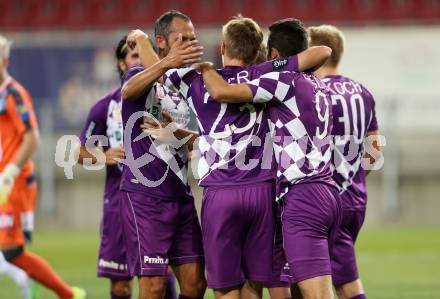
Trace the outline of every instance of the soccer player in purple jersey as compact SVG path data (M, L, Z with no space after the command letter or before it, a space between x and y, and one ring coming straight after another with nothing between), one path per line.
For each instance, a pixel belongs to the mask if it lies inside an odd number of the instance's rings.
M98 154L95 147L98 140L103 146L106 168L106 176L104 194L103 217L101 225L101 238L98 259L98 277L104 277L111 280L111 299L131 299L132 287L132 277L128 274L126 251L123 242L120 214L120 203L123 193L119 190L122 172L120 162L124 157L124 150L122 146L123 136L121 109L121 99L120 88L116 88L100 100L92 107L80 136L81 143L79 161L84 164L89 163L96 163ZM140 59L137 50L128 48L125 36L119 42L115 52L118 70L120 77L130 68L140 64ZM174 277L170 274L168 283L170 287L167 291L165 298L175 298Z
M339 186L343 210L343 220L332 250L332 273L333 283L339 298L344 299L366 299L358 272L356 260L354 244L361 228L365 217L367 197L366 182L367 170L362 166L365 153L364 144L367 138L376 149L368 154L375 160L380 156L380 149L377 137L379 133L375 110L375 101L370 92L362 85L356 81L341 75L339 71L339 64L344 51L344 34L337 28L328 24L315 27L309 27L310 41L311 45L325 45L332 49L332 55L325 64L315 72L325 82L332 93L331 97L333 108L333 119L334 123L333 130L334 139L333 164L333 177Z
M237 298L245 296L248 290L241 288L245 280L255 283L262 283L270 287L281 287L279 280L279 272L273 273L273 255L274 221L272 205L275 197L274 181L276 176L276 168L272 156L272 140L268 121L268 114L264 104L248 104L234 105L220 104L213 100L206 91L202 76L192 67L168 71L164 77L165 85L180 92L188 101L198 120L200 136L198 143L201 157L198 167L201 186L205 187L203 198L202 215L202 224L208 280L208 286L214 289L216 298ZM224 25L221 50L223 57L224 68L218 71L229 82L243 83L259 77L266 72L307 69L316 64L308 65L311 52L324 52L323 62L327 56L327 49L316 48L300 55L248 67L257 57L263 39L263 35L258 25L251 19L238 16ZM277 294L271 290L274 298L284 298L289 295L285 293Z
M252 20L248 19L239 18L230 22L228 28L229 43L237 45L238 40L238 48L230 49L234 51L236 58L225 58L226 65L230 66L224 71L231 79L246 80L249 75L247 71L241 73L245 66L253 62L257 55L257 52L262 41L262 34L260 29ZM215 247L212 251L212 256L215 257L215 253L229 253L229 259L235 259L229 263L224 263L224 259L216 261L218 266L216 270L217 280L222 279L230 280L232 275L237 276L236 281L226 281L229 287L234 287L227 291L228 294L234 291L239 294L236 287L244 282L244 276L241 272L241 262L242 256L241 252L236 252L235 248L229 248L231 243L228 238L224 239L220 230L215 234L205 234L205 238L211 235L214 241L218 239L224 243L211 244ZM257 209L264 218L265 222L261 225L254 223L254 227L265 227L258 232L260 237L264 236L267 238L261 238L261 242L254 240L254 245L263 243L263 251L267 256L264 262L255 262L260 257L250 258L252 252L249 240L247 262L255 264L248 267L261 272L264 271L265 277L260 276L257 281L268 281L268 271L271 275L272 242L273 236L270 223L266 226L263 224L272 221L272 197L271 192L265 192L269 194L266 201ZM224 171L220 168L212 174L215 177L206 179L217 183L213 187L230 182L228 186L232 185L236 181L241 179L242 182L250 181L254 181L255 177L259 175L259 170L257 169L253 172L244 170L236 173ZM127 96L133 93L137 94L139 90L143 90L147 86L157 77L157 68L152 67L141 72L143 73L135 76L126 83L123 91ZM281 69L286 68L298 69L298 57L292 57L292 58L274 62L269 62L250 71L251 76L258 76L262 73L271 71L275 68ZM177 71L177 74L171 73L165 80L167 86L176 88L176 85L168 85L172 82L177 84L180 79L180 74L190 73L193 77L185 76L184 80L191 79L196 79L194 69L183 69ZM313 49L307 53L302 53L300 63L304 67L309 62L320 58L319 48ZM249 117L250 112L246 111L240 116L240 109L233 109L233 112L238 113L236 124L242 129L250 124ZM272 170L268 170L271 166L271 149L269 146L268 165L257 180L270 181L275 175ZM258 131L263 140L269 133L267 122L259 119L257 126L261 123L262 129ZM224 110L222 106L211 100L207 106L212 113L218 113ZM246 228L248 224L252 224L254 220L249 219L243 223L236 226ZM257 157L261 160L263 155L263 148L259 148L257 152L261 156ZM224 134L219 133L220 137L214 133L212 137L222 139ZM255 113L251 114L251 121L256 122ZM261 251L254 246L253 248L254 254ZM225 247L225 243L228 247L221 251L217 249ZM240 234L241 230L237 229L235 235ZM192 108L196 113L200 114L199 110ZM208 277L210 277L210 268L208 265ZM253 153L247 157L251 158L256 154ZM228 222L229 217L225 217L224 221ZM203 110L203 104L197 108ZM206 173L202 172L201 175L206 177ZM200 85L199 80L194 86ZM258 108L261 116L261 106ZM241 122L249 123L244 126ZM234 167L234 163L230 163L230 166ZM249 37L254 42L249 42ZM190 101L190 106L195 102ZM203 97L205 93L199 93ZM213 170L219 167L213 166ZM199 75L197 79L202 79ZM251 105L241 105L246 107ZM228 110L228 115L232 112ZM210 210L214 212L215 208ZM219 217L213 217L214 220ZM238 238L244 238L243 235ZM223 280L219 283L225 283ZM227 211L224 207L222 210ZM253 46L249 48L249 44ZM230 175L234 175L231 179ZM199 122L203 120L199 119ZM212 127L212 121L210 126ZM245 134L240 135L245 136Z
M167 268L171 265L180 285L180 299L202 298L206 288L201 230L190 188L187 181L187 162L188 150L186 146L174 147L158 141L142 132L140 125L145 117L159 117L161 110L170 112L178 127L185 129L189 121L189 109L186 103L180 100L178 94L170 91L155 81L162 75L163 70L187 63L193 63L200 60L202 48L196 46L194 27L187 16L177 11L170 11L159 17L155 24L155 34L159 55L155 53L147 35L137 30L129 38L129 44L138 48L140 53L148 53L140 56L144 67L131 68L123 77L122 103L122 116L124 131L124 145L126 156L124 164L121 185L124 195L122 202L123 228L129 257L128 266L130 273L139 277L140 291L139 295L140 299L162 298L165 289Z
M331 286L331 277L330 248L341 219L341 209L338 192L331 175L331 147L330 137L332 125L332 119L329 93L324 83L311 73L300 73L292 71L272 72L244 84L229 84L208 63L200 66L207 89L213 99L223 103L268 103L267 107L274 130L274 150L277 163L277 197L282 205L282 226L284 249L290 271L289 275L281 277L292 285L297 284L297 288L292 288L294 297L301 295L305 298L333 298ZM271 25L268 47L271 57L284 57L298 53L308 48L308 39L307 32L302 23L295 19L285 19Z

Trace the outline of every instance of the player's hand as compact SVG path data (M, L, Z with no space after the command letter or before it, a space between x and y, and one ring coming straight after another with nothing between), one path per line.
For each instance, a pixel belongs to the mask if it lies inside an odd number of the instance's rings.
M158 129L163 128L167 126L171 123L173 122L173 120L170 114L166 111L162 111L163 121L161 121L161 122L154 118L150 117L145 117L144 120L143 124L141 124L141 128L145 131L145 130L154 129Z
M0 205L3 205L7 203L9 199L10 194L14 185L15 179L19 174L20 172L20 168L16 165L11 163L7 165L2 173L0 173Z
M139 29L134 29L136 30L132 30L127 37L127 39L126 41L128 46L132 49L134 49L136 46L138 42L138 40L144 38L148 40L148 36L146 33Z
M125 157L125 151L123 147L122 146L120 147L110 148L105 152L106 160L106 164L109 165L115 165L121 162Z
M144 122L141 126L142 130L147 134L159 141L165 143L173 143L178 142L178 140L173 133L178 129L177 125L173 121L171 116L168 112L164 111L162 113L164 121L160 123L157 119L151 118L144 118Z
M177 68L181 67L185 65L192 64L196 63L200 61L203 54L203 46L198 45L198 40L188 40L184 41L181 33L178 38L171 47L170 51L165 58L166 63L166 67L170 69L173 68Z
M192 65L192 68L196 69L198 71L203 73L203 71L210 69L214 69L214 67L213 63L209 62L200 62Z

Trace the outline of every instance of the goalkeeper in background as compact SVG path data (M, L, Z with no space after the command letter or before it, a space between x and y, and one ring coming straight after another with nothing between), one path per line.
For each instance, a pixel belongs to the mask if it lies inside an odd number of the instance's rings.
M33 224L33 213L37 189L34 173L34 166L30 158L38 147L39 141L37 122L32 105L32 101L26 90L16 81L8 75L7 68L9 60L10 42L0 34L0 249L6 261L25 271L29 277L55 292L60 299L86 299L86 294L84 290L67 285L51 267L47 262L40 257L24 249L26 239L30 240L30 234Z

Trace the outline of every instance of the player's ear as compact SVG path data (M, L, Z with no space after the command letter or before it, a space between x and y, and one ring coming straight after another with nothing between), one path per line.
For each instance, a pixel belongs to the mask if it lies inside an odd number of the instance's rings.
M225 54L225 45L223 41L222 40L220 47L220 54L223 55Z
M280 58L281 57L279 51L275 48L271 48L270 51L270 58L271 60Z
M2 62L2 63L4 67L8 67L9 61L9 59L8 58L4 58Z
M123 59L119 59L118 62L118 67L121 72L121 73L125 73L127 70L127 66Z
M158 35L154 38L156 39L156 43L159 49L162 50L166 48L167 42L165 38L161 35Z

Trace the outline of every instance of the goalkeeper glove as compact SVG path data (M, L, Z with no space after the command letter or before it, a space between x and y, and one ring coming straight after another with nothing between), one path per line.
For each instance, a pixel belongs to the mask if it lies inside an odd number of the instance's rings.
M0 205L3 205L7 203L14 184L15 178L19 175L21 171L19 167L16 165L12 163L11 163L7 165L2 173L0 173Z

